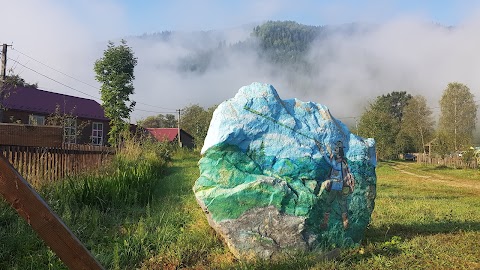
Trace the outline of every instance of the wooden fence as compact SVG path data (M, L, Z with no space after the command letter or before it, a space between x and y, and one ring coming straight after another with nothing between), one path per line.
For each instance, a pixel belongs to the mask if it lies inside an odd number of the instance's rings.
M88 172L99 169L111 160L115 151L114 148L85 145L63 145L60 147L43 147L21 146L0 145L0 152L28 182L34 186L38 186L50 182L57 181L68 176L77 175L81 173Z
M429 155L419 154L417 157L417 162L420 163L427 165L445 166L453 168L470 168L474 169L478 168L478 163L476 159L477 158L473 158L471 162L467 163L464 161L462 157L449 157L449 156L442 158L438 156L433 156Z

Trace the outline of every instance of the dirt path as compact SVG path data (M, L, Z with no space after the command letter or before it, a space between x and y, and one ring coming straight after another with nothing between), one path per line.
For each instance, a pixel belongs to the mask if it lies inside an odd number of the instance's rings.
M477 190L480 190L480 184L474 180L468 179L457 178L430 172L416 170L422 174L415 173L417 172L411 172L417 169L411 167L407 164L403 163L395 163L391 166L398 171L412 176L420 178L424 180L443 184L449 186L455 187L470 188Z

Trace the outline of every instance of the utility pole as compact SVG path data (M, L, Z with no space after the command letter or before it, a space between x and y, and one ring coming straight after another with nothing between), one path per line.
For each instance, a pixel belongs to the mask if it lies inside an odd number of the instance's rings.
M1 60L2 64L1 73L1 77L2 81L5 81L6 79L6 72L7 54L7 44L3 44L2 52L2 56Z
M179 146L182 147L181 136L180 121L181 113L181 109L179 109L177 110L178 114L178 138Z

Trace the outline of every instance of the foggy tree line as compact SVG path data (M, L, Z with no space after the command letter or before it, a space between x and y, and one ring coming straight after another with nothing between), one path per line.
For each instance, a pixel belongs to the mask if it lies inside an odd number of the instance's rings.
M431 143L433 152L442 156L469 149L473 142L473 135L476 125L477 106L473 95L468 87L462 83L454 82L448 84L439 102L440 116L437 124L434 118L432 110L428 107L426 98L420 95L413 96L405 91L395 91L377 97L362 114L357 129L352 131L363 137L370 137L375 139L378 159L396 159L401 154L415 152L425 154L427 150L426 145ZM194 137L196 147L201 148L205 139L213 113L217 106L213 106L206 109L196 104L184 107L181 119L181 127ZM173 114L160 115L151 116L139 121L138 125L146 128L150 127L167 128L177 126L177 120Z
M274 65L278 65L285 69L293 70L305 73L313 72L315 68L310 61L307 60L309 48L316 43L320 44L325 40L333 36L340 37L351 37L357 35L362 35L367 32L375 29L375 25L364 25L356 23L337 25L314 26L301 24L294 21L268 21L264 23L253 27L250 33L250 38L231 44L227 44L220 36L215 36L212 32L206 31L195 32L195 35L202 44L206 44L209 49L204 49L198 50L180 59L177 65L177 69L181 72L188 72L202 74L209 69L220 69L226 65L224 56L236 53L249 52L254 52L258 59ZM153 38L158 37L159 40L165 40L171 37L172 32L161 32L143 38ZM314 65L322 65L320 58L319 62ZM328 61L328 54L325 61ZM214 47L211 43L215 43Z
M256 52L259 59L263 59L269 63L283 65L287 67L308 72L311 68L306 58L305 59L308 49L314 41L327 36L330 33L339 33L346 30L342 28L331 29L326 26L313 26L305 25L292 21L269 21L253 28L249 39L231 44L227 45L224 41L218 41L218 46L210 49L195 52L181 59L178 65L179 71L186 72L203 73L210 68L220 68L226 64L222 62L223 56L228 53L240 52L248 50Z
M383 159L396 159L399 154L413 152L426 153L426 144L431 144L433 152L442 156L469 149L472 145L478 107L475 103L474 97L467 86L461 83L455 82L448 84L439 102L440 114L437 127L434 118L425 98L421 95L413 96L404 91L399 92L395 91L385 95L378 96L369 107L365 110L360 119L357 132L361 137L371 137L375 139L378 158Z

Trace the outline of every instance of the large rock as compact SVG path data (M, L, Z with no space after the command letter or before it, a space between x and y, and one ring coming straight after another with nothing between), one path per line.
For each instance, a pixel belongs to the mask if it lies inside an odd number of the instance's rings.
M374 139L364 139L351 133L345 125L333 117L325 106L310 102L303 102L296 99L281 100L273 86L260 83L254 83L240 89L236 96L220 104L214 113L202 151L203 156L199 162L200 175L193 188L197 201L205 212L210 224L223 238L235 256L241 259L250 258L270 258L282 253L350 246L360 242L373 211L376 186ZM355 190L346 197L349 223L348 228L344 227L338 198L327 210L325 197L330 194L324 189L319 193L321 184L329 177L331 170L329 160L334 146L337 141L343 142L345 157L355 181ZM331 212L327 227L321 228L325 212Z

